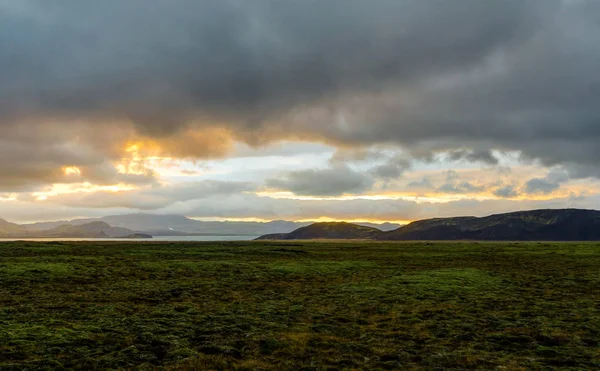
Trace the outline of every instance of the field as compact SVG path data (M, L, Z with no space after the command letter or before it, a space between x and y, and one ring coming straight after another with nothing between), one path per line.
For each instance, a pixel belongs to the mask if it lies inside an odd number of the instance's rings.
M0 244L0 370L121 369L214 370L249 370L472 369L495 370L564 369L600 369L600 243L490 243L260 242L189 243L83 242L16 242Z

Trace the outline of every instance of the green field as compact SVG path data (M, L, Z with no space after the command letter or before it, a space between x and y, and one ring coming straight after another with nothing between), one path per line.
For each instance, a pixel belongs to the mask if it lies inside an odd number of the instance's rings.
M222 370L482 369L487 370L572 369L600 369L600 243L448 243L302 242L140 243L132 242L64 243L0 242L0 370L119 369Z

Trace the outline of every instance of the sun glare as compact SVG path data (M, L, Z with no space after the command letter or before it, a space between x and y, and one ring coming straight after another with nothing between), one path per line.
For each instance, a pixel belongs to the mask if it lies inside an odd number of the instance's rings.
M68 176L74 175L77 176L81 175L81 171L78 167L74 166L67 166L63 167L63 173Z

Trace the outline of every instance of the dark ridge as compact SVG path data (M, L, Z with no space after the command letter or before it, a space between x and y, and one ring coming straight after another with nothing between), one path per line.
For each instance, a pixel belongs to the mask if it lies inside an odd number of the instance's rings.
M600 240L600 211L575 209L545 209L541 210L524 211L493 215L481 218L473 217L440 218L417 221L390 232L384 232L376 236L376 240L466 240L521 241L583 241Z
M285 234L277 234L263 235L256 240L291 240L314 239L369 239L374 237L378 234L382 233L379 229L343 222L327 222L323 223L315 223L308 226L299 228L292 232Z
M492 215L480 218L471 216L465 217L437 218L417 221L392 231L384 232L374 228L365 227L349 223L316 223L296 230L286 234L273 234L261 236L256 240L289 240L312 239L362 239L385 240L478 240L501 241L600 241L600 211L576 209L544 209L540 210L523 211Z

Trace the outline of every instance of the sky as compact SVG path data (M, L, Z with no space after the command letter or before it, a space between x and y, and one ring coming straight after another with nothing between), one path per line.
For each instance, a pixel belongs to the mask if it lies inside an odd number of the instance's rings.
M600 1L592 0L311 0L299 1L285 0L4 0L0 2L0 217L11 221L26 222L133 213L181 214L202 220L332 220L405 222L424 218L463 215L481 216L508 211L544 208L600 208Z

